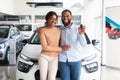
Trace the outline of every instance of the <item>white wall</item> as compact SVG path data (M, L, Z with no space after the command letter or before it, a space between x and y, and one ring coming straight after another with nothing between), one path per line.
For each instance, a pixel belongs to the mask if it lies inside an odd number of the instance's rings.
M120 0L113 0L115 1L111 0L105 0L105 15L116 21L118 23L120 23Z
M106 35L104 31L104 35L105 37L104 41L105 45L104 43L103 46L106 50L106 52L102 54L104 54L103 58L104 57L105 58L104 61L105 61L104 64L108 66L112 66L110 67L104 67L106 68L102 67L104 68L102 73L104 73L103 75L105 76L101 79L104 80L120 80L120 75L119 77L120 71L119 72L120 66L120 57L119 53L120 53L119 47L120 39L114 40L109 39L107 33ZM105 5L105 15L103 16L107 16L119 23L120 23L120 0L104 0L105 4L104 7ZM104 27L105 29L105 26Z
M106 53L107 51L106 59L106 63L107 65L115 67L120 68L120 54L119 56L120 52L119 48L120 44L120 38L115 40L110 39L109 40L108 35L106 35ZM108 0L107 0L106 3L105 12L106 14L105 15L113 20L119 24L120 24L120 1L118 0L113 1L109 0L114 4L108 3L107 4ZM113 24L112 26L114 26ZM120 77L119 78L120 80Z
M105 7L111 7L120 6L120 0L104 0L105 2Z
M91 38L95 38L100 40L102 38L101 33L102 35L101 31L102 33L101 29L102 31L102 16L103 18L102 13L102 3L103 5L102 0L85 0L85 3L83 17L83 25L84 23L87 27L87 33L88 31L91 36L92 34Z
M106 10L106 16L110 17L112 19L118 23L120 24L120 4L119 6L107 7L106 8L105 12Z
M0 0L0 12L7 14L14 14L14 11L13 6L14 8L13 4L13 0Z
M58 12L56 13L59 15L61 15L61 12L66 8L62 8L50 7L51 6L47 7L38 7L36 8L30 7L25 3L27 2L31 2L34 0L14 0L14 7L15 15L31 15L32 17L32 21L34 24L35 20L35 15L43 15L43 16L47 14L47 12L52 11ZM68 8L66 9L70 9L73 15L82 15L82 12L80 8Z

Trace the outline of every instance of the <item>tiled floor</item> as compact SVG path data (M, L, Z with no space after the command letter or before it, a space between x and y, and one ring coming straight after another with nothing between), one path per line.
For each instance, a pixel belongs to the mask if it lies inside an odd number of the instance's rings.
M15 77L15 66L0 66L0 80L16 80Z
M120 69L112 68L106 67L102 67L102 78L100 79L105 80L120 80Z
M16 70L15 66L6 66L8 65L1 66L0 64L0 80L16 80L15 75L15 68ZM101 80L120 80L120 70L118 69L113 69L105 67L102 67L102 75ZM61 79L56 79L59 80Z
M15 72L16 68L15 66L6 66L8 65L1 66L0 64L0 80L16 80L16 76ZM61 79L57 79L55 80L59 80Z

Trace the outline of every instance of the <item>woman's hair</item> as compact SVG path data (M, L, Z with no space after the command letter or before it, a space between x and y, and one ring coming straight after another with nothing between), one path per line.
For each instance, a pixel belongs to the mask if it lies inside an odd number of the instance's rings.
M47 24L47 20L52 16L55 15L58 20L58 15L55 13L57 12L51 11L47 13L45 17L46 22L44 23Z

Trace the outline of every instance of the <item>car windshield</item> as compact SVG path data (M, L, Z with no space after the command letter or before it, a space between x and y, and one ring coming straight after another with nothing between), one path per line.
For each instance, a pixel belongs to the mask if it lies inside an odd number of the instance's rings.
M31 31L32 29L31 25L15 25L15 27L16 27L21 31Z
M40 40L37 32L35 32L31 38L30 40L30 44L40 44Z
M9 29L10 28L0 28L0 38L7 38L8 37Z

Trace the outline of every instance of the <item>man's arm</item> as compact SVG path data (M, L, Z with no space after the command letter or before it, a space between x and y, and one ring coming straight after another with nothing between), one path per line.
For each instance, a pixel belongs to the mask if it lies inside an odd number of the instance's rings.
M85 36L85 32L86 26L82 25L79 27L78 26L78 30L79 36L78 34L80 44L83 46L87 45L87 42Z

